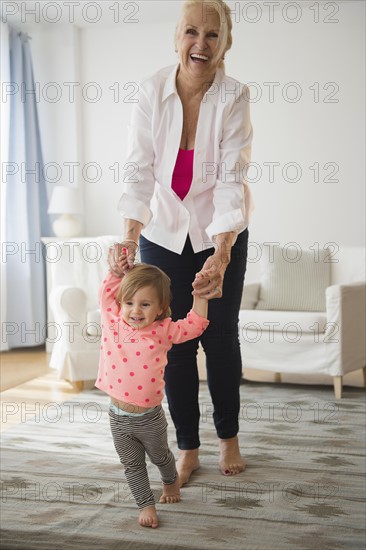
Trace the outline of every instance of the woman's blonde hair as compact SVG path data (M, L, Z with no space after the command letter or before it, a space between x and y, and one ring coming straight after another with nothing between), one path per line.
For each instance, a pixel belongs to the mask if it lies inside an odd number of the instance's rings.
M170 304L171 300L170 279L162 270L155 266L142 263L134 265L134 268L127 272L122 279L117 295L117 302L120 304L131 299L138 290L145 287L152 287L156 290L159 302L159 305L163 312L157 317L157 320L161 320L171 316Z
M185 1L182 7L181 15L177 23L175 33L175 41L178 34L181 30L182 21L182 17L190 7L197 5L201 5L204 14L216 12L220 21L219 42L219 46L216 57L221 60L217 67L224 69L225 71L225 67L223 59L225 54L232 46L232 25L231 12L229 6L222 0L185 0Z

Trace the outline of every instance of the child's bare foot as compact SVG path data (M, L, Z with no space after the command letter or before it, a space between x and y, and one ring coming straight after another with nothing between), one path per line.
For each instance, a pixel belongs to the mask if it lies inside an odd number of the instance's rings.
M188 482L193 471L197 470L200 466L198 455L199 451L197 447L197 449L187 450L180 450L180 454L176 465L178 473L180 486L181 487Z
M156 509L154 505L143 508L143 509L140 510L139 519L139 524L142 526L156 528L158 527L158 517L156 511Z
M175 503L180 501L180 486L179 477L177 474L177 477L173 484L164 484L163 482L163 492L159 500L160 503Z
M245 470L246 464L244 460L241 456L237 436L227 439L219 439L220 451L220 457L219 466L220 470L224 475L229 476L237 474Z

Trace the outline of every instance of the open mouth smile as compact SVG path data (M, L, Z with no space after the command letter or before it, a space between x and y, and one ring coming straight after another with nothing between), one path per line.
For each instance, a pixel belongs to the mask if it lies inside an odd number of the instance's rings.
M191 60L196 63L200 63L202 64L206 63L209 59L206 55L194 53L190 55Z

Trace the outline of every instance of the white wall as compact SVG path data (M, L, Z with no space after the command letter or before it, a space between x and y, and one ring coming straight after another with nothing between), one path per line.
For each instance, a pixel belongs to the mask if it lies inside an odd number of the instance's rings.
M296 242L307 248L317 241L322 248L327 241L343 245L363 245L365 189L364 153L365 37L364 29L365 3L356 1L320 2L284 2L272 12L263 2L229 2L233 9L234 43L226 58L227 74L251 84L252 96L260 93L261 97L251 103L254 137L252 161L260 170L260 178L252 183L256 206L250 229L252 242ZM126 130L132 105L128 100L133 84L159 68L176 62L173 43L175 20L181 2L169 2L169 14L165 7L168 2L154 1L154 18L150 25L145 12L153 3L139 2L138 22L107 26L103 22L87 25L78 31L72 25L60 27L53 25L35 30L32 47L35 60L36 80L80 81L75 103L60 102L54 106L42 101L40 110L46 159L55 157L60 162L80 160L81 167L90 166L86 176L91 179L98 174L89 162L98 165L100 178L93 182L79 179L84 188L85 210L85 236L121 233L121 225L116 206L121 190L121 178L115 183L111 166L123 165L126 142ZM283 93L292 81L302 95L297 103L284 99ZM271 182L268 163L280 163ZM298 182L289 181L296 174L289 162L302 171ZM108 88L119 82L119 98L115 103L113 90ZM269 97L269 86L264 83L276 83L273 102ZM336 182L325 181L332 175L332 166L337 167ZM319 83L319 102L314 97L313 83ZM311 167L317 163L320 169L318 183ZM319 22L315 22L315 11L311 6L319 6ZM102 97L93 103L93 95L98 89ZM291 99L295 90L293 86L287 89ZM285 21L301 15L295 23ZM249 176L255 179L256 171L250 170ZM339 91L330 98L335 85ZM84 97L80 91L85 84Z
M174 64L176 60L173 41L174 23L158 23L150 25L146 24L124 26L115 30L105 29L85 29L82 34L82 79L84 84L95 81L100 85L102 93L101 101L94 103L83 101L85 163L97 162L101 167L102 178L94 183L85 183L86 217L86 234L94 236L105 233L121 233L122 229L121 219L116 209L122 186L121 174L114 182L115 172L108 167L115 165L122 168L127 141L126 132L134 97L139 80L165 65ZM116 83L114 90L109 89Z
M238 59L228 58L228 71L245 80L262 84L263 97L251 107L255 131L252 159L262 167L263 176L252 186L258 209L251 225L252 237L259 242L266 240L273 241L306 243L335 241L340 244L362 244L364 240L364 186L365 182L364 161L365 144L364 137L364 16L365 6L361 1L340 5L339 23L314 23L312 12L304 7L302 20L291 25L279 17L271 24L259 22L253 25L245 25L235 33L235 48L243 53L242 69ZM283 100L282 92L289 82L295 82L302 93L301 99L295 103ZM286 163L296 162L301 167L302 177L297 183L290 181L297 173L290 170L286 179L280 176ZM325 178L332 175L332 166L324 170L325 163L335 163L340 169L334 177L339 183L327 182ZM268 101L269 86L263 86L263 82L278 82L273 102ZM280 167L276 168L274 181L270 182L268 162L280 162ZM309 88L317 81L320 89L320 102L314 102L314 91ZM315 183L314 172L310 167L319 162L321 170L319 183ZM340 91L333 97L338 103L325 103L326 98L337 86ZM296 89L292 87L287 90L292 94Z

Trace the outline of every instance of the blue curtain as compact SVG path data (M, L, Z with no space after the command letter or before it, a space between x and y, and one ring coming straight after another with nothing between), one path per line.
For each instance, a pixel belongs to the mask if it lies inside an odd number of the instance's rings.
M45 262L42 252L41 236L51 235L49 219L47 212L48 200L46 183L43 176L43 162L37 110L37 98L34 92L35 88L29 40L27 35L11 29L9 36L10 62L10 78L14 92L10 98L9 171L14 172L7 176L6 189L6 309L6 335L9 349L39 345L45 342L46 332L46 289Z

